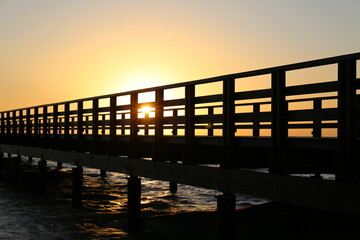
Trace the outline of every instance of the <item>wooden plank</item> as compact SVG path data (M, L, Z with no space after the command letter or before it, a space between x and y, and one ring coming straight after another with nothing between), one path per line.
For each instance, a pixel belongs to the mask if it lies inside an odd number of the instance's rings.
M130 114L131 105L127 104L129 105L122 105L116 106L116 110L119 111L128 111Z
M219 94L217 95L212 95L206 96L196 97L194 101L196 105L197 104L205 103L222 102L223 100L223 94Z
M287 116L289 121L312 121L331 120L335 120L339 119L339 110L336 108L330 108L328 109L322 109L321 111L317 110L297 110L289 111L286 116Z
M267 98L271 97L271 89L263 89L259 90L254 90L250 91L238 92L235 94L235 99L238 100L256 99L259 98Z
M185 99L175 99L173 100L164 100L164 107L175 106L184 106L185 104Z
M271 122L273 117L273 113L269 112L257 112L253 113L237 113L235 116L235 121L238 122L255 122L253 121L260 122Z
M308 84L304 85L292 86L286 87L285 92L286 95L289 96L293 95L310 94L321 93L332 92L336 92L337 90L337 81L332 81L328 82L320 83Z

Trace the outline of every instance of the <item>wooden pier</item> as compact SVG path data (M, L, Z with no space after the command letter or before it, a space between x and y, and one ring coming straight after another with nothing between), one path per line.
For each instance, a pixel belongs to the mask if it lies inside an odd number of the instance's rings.
M347 214L360 215L360 164L358 160L360 140L360 88L359 69L360 53L346 55L188 82L32 107L0 112L0 152L41 158L44 162L38 168L46 168L46 160L74 164L73 206L81 206L82 166L101 169L104 175L108 171L128 173L129 197L129 226L132 231L139 230L141 176L172 182L172 191L176 191L176 182L222 191L224 195L218 196L218 206L220 221L230 224L219 224L220 239L234 239L235 231L230 223L235 210L234 193L253 195L280 202ZM336 72L332 79L318 81L316 74L291 82L289 77L301 71L316 71L320 69ZM39 194L43 191L40 183Z

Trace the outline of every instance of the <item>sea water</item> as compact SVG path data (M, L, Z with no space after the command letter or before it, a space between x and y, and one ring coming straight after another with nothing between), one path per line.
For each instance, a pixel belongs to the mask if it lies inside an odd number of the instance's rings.
M105 178L100 177L99 169L84 168L83 199L83 207L79 209L71 208L71 175L72 165L64 164L56 179L49 179L47 186L47 196L39 197L30 190L11 187L4 182L0 182L0 239L35 239L39 240L56 239L128 239L126 225L127 175L114 172L108 172ZM222 194L218 191L179 184L177 194L170 194L168 182L142 178L142 196L141 200L142 216L149 216L196 211L209 211L216 209L216 196ZM237 207L241 208L266 202L267 200L245 195L237 195ZM56 163L48 160L48 168L53 169L55 174ZM29 167L36 167L38 159L35 159ZM27 157L22 161L27 162ZM35 184L35 182L26 184Z

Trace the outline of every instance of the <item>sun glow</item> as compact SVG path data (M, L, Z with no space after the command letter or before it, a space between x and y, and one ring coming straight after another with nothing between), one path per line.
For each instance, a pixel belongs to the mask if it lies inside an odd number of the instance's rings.
M139 111L138 114L138 118L154 118L155 116L155 111L154 113L155 109L153 107L146 105L148 106L143 106L137 110Z
M153 108L149 106L145 106L139 109L139 110L144 113L150 113L153 109Z

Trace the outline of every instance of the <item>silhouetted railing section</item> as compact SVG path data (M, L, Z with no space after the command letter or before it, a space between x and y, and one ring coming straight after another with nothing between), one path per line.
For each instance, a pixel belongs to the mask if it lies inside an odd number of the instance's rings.
M270 168L276 170L283 157L284 148L337 149L341 154L343 160L335 164L341 173L350 171L346 166L355 164L350 156L354 153L359 135L359 109L356 103L358 94L359 84L357 65L359 65L360 53L305 62L188 82L90 98L1 112L0 117L1 142L16 144L36 144L55 148L60 140L73 141L112 142L126 142L131 146L137 143L151 143L158 149L165 144L181 144L188 154L194 145L220 146L223 151L222 165L227 166L234 149L249 146L254 147L265 146L271 148ZM298 70L316 68L330 65L338 70L334 80L317 82L318 81L291 84L287 82L287 75ZM265 84L257 86L256 77L265 78ZM254 85L253 89L242 90L243 87ZM314 145L314 141L303 142L307 139L319 140ZM133 154L134 146L130 149L129 156Z

